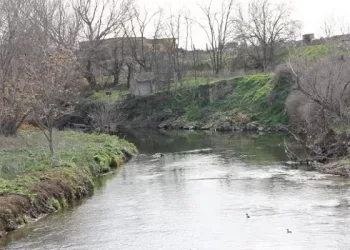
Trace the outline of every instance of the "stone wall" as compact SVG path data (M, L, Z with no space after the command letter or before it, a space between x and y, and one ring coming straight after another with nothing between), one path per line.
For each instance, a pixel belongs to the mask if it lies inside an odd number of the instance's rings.
M155 92L157 89L154 73L152 72L144 72L140 73L134 73L131 78L130 85L130 91L133 96L146 96L150 94Z

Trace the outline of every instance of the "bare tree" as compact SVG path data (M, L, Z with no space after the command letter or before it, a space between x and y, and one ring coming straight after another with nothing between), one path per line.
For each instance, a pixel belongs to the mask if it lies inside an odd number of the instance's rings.
M199 59L198 52L198 51L193 41L193 24L195 23L193 19L188 16L190 15L186 15L185 17L186 27L186 52L187 50L188 42L190 42L191 50L191 61L192 59L191 67L193 71L195 80L197 79L197 68Z
M323 23L321 27L322 34L327 38L329 38L336 35L344 35L349 34L350 30L350 26L348 21L343 17L336 17L332 15L323 21Z
M165 37L169 38L166 50L167 50L168 55L170 63L172 66L172 74L174 78L174 83L177 84L181 80L182 76L182 71L181 67L184 63L185 55L181 51L178 44L180 41L180 34L182 29L183 15L182 11L180 11L174 15L172 13L170 16L165 22ZM186 37L186 45L187 47L189 27L187 25L186 32L187 32ZM188 19L186 19L186 20L188 24Z
M289 93L286 103L286 109L288 113L292 131L289 132L305 147L312 162L316 161L324 163L332 159L341 157L348 154L348 139L345 133L339 134L335 133L333 129L340 126L348 126L350 115L350 76L349 72L350 64L350 57L336 54L328 57L310 61L306 58L294 58L289 61L286 68L279 67L277 74L289 81L295 83L294 87ZM289 155L290 151L285 143L286 150ZM301 162L310 163L310 159Z
M141 10L142 9L134 5L133 7L129 9L129 22L123 24L123 28L128 39L129 49L130 54L133 61L139 66L140 70L147 72L152 70L153 62L150 53L152 49L153 44L149 44L148 45L146 35L153 21L155 30L156 29L153 33L153 37L158 37L161 28L160 23L161 17L163 13L161 9L151 12L145 8Z
M335 35L336 23L336 21L334 17L332 16L325 20L324 21L321 27L323 35L327 38L331 37L331 36Z
M37 30L40 31L41 35L45 36L45 40L49 46L62 47L69 49L76 49L79 33L82 28L82 20L80 16L74 10L72 2L64 0L31 0L27 10L23 10L26 14L27 20L37 27Z
M127 54L127 42L128 44L127 38L123 30L119 30L115 33L114 38L110 39L108 43L107 43L99 49L99 52L95 54L94 59L94 63L99 67L108 72L108 74L113 76L113 82L112 86L115 87L119 84L120 76L124 66Z
M350 31L350 24L348 20L344 17L340 17L338 20L338 24L340 33L342 35L349 35Z
M308 148L313 148L313 152L318 155L325 156L327 159L335 155L341 155L348 150L344 147L343 138L337 138L332 128L336 126L348 126L350 115L350 57L342 55L334 55L327 58L311 61L303 59L295 59L289 62L289 67L295 78L295 89L289 94L286 105L292 126L306 144L309 144Z
M175 24L174 17L165 18L163 10L161 9L151 12L146 9L138 9L135 5L130 14L130 21L124 27L128 38L129 50L131 56L128 59L128 78L129 80L132 72L153 72L155 81L152 90L157 89L157 86L170 86L172 77L176 83L178 77L177 73L179 70L179 54L177 50L176 37L179 31L177 29L180 23ZM146 33L151 38L149 39L146 38ZM177 16L175 20L179 20Z
M240 42L246 45L248 56L254 59L259 64L262 71L267 71L273 67L275 62L275 53L278 45L293 39L296 32L299 28L299 22L294 20L291 17L292 11L286 4L282 3L275 4L268 0L251 0L248 4L248 12L246 13L241 5L239 9L237 17L235 20L235 27L237 38Z
M30 56L35 50L34 45L35 43L32 38L33 27L26 22L25 16L21 10L25 9L27 5L27 1L4 0L0 2L0 133L6 135L11 135L15 134L18 128L30 112L29 104L32 100L32 96L29 91L29 86L25 78L25 66L26 58Z
M348 69L350 69L350 57L342 55L336 55L328 58L318 60L318 61L309 62L305 60L297 60L289 64L296 77L296 83L297 89L311 101L318 104L324 109L330 112L340 119L350 118L350 74Z
M153 28L152 37L151 44L150 42L151 48L150 53L146 54L147 58L150 63L150 69L156 73L159 80L161 76L159 75L162 70L159 68L162 66L160 60L161 60L160 56L161 52L165 52L166 48L161 51L162 50L161 46L162 46L161 38L163 34L163 23L162 21L164 17L163 9L159 9L158 13L153 20ZM166 47L169 44L165 44Z
M116 124L122 120L123 118L122 112L120 111L122 107L123 103L116 103L109 100L109 101L105 102L95 103L95 106L85 114L89 117L90 121L90 126L94 131L102 133L106 133L115 132L116 126Z
M84 66L84 76L90 85L92 89L97 89L97 83L96 78L93 72L94 63L95 63L94 57L99 51L103 45L103 41L115 32L116 28L122 24L125 20L127 11L131 1L132 0L75 0L74 9L83 22L83 28L82 35L86 42L80 43Z
M36 100L32 104L33 116L35 120L44 134L48 141L51 156L54 157L54 140L53 129L59 119L72 112L80 94L77 89L77 83L80 75L77 70L78 66L77 60L72 51L61 49L51 53L43 51L43 61L36 65L29 65L27 77L28 82L32 83L32 90Z
M192 66L194 73L195 80L197 80L197 72L198 56L198 51L197 51L195 46L193 43L192 48L192 60L193 62Z
M125 34L116 42L115 46L111 48L110 52L112 60L112 69L110 70L112 74L114 79L113 86L117 86L119 84L120 76L122 70L124 65L126 54L125 48L126 46L126 38Z
M199 24L205 32L208 40L209 44L207 44L207 51L209 52L212 65L214 73L217 74L223 69L224 65L224 49L229 37L232 33L233 29L232 24L233 15L234 0L222 0L220 4L220 11L213 10L212 1L207 6L203 5L200 6L205 16L207 25L204 25L199 22Z

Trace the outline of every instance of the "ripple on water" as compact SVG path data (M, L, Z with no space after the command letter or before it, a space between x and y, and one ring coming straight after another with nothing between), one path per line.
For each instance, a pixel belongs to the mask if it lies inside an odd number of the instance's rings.
M238 172L231 180L259 180L275 178L284 178L284 177L289 175L288 171L284 170L281 168L275 168L275 165L273 169L267 169L269 168L251 170L249 169L243 169Z
M270 162L266 162L263 156L260 160L261 152L257 155L256 146L267 145L269 149L264 154L273 154L284 151L269 141L245 138L239 143L239 138L233 137L224 143L230 137L222 137L212 141L206 135L199 146L199 142L186 144L188 140L174 141L178 144L172 152L167 141L162 138L154 152L149 147L146 155L141 155L120 171L120 175L109 181L103 189L67 216L56 219L49 217L41 223L47 227L35 231L9 249L122 249L133 250L164 249L168 250L187 249L294 249L347 249L350 244L349 230L350 218L350 190L348 181L314 172L306 172L299 170L291 170L281 164L284 158L274 156ZM160 151L168 150L164 157L153 158L153 154ZM186 151L186 149L194 149L193 145L203 149ZM294 234L285 234L288 227ZM251 216L246 219L246 212Z

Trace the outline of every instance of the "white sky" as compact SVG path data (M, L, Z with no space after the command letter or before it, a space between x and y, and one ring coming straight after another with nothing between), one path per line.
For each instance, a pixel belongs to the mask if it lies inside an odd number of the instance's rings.
M309 33L315 33L316 37L319 37L323 35L321 29L322 24L324 20L332 18L340 23L349 23L350 28L350 0L274 0L272 1L283 2L290 4L294 11L294 18L301 21L303 26L301 32L302 34ZM154 9L160 6L166 11L172 11L173 13L182 8L189 10L192 16L198 19L203 18L202 13L197 4L207 1L208 0L137 0L140 6L144 6L148 9ZM203 32L198 27L194 31L194 43L201 47L204 47L206 38ZM213 0L213 5L218 4L222 1L219 0ZM243 5L246 0L240 0Z

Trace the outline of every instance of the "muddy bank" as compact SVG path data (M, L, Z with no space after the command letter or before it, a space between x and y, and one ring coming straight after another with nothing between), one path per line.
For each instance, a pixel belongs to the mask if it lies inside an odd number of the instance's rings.
M131 159L137 152L135 147L131 144L126 144L123 149L117 148L101 148L99 155L86 156L87 159L92 159L93 162L84 166L75 167L71 166L66 166L51 168L41 171L30 172L24 175L18 176L11 180L2 180L0 191L0 238L9 232L14 230L48 214L54 213L70 205L74 202L92 194L98 181L97 177L115 170ZM116 153L106 153L107 151ZM96 153L92 151L92 154Z

